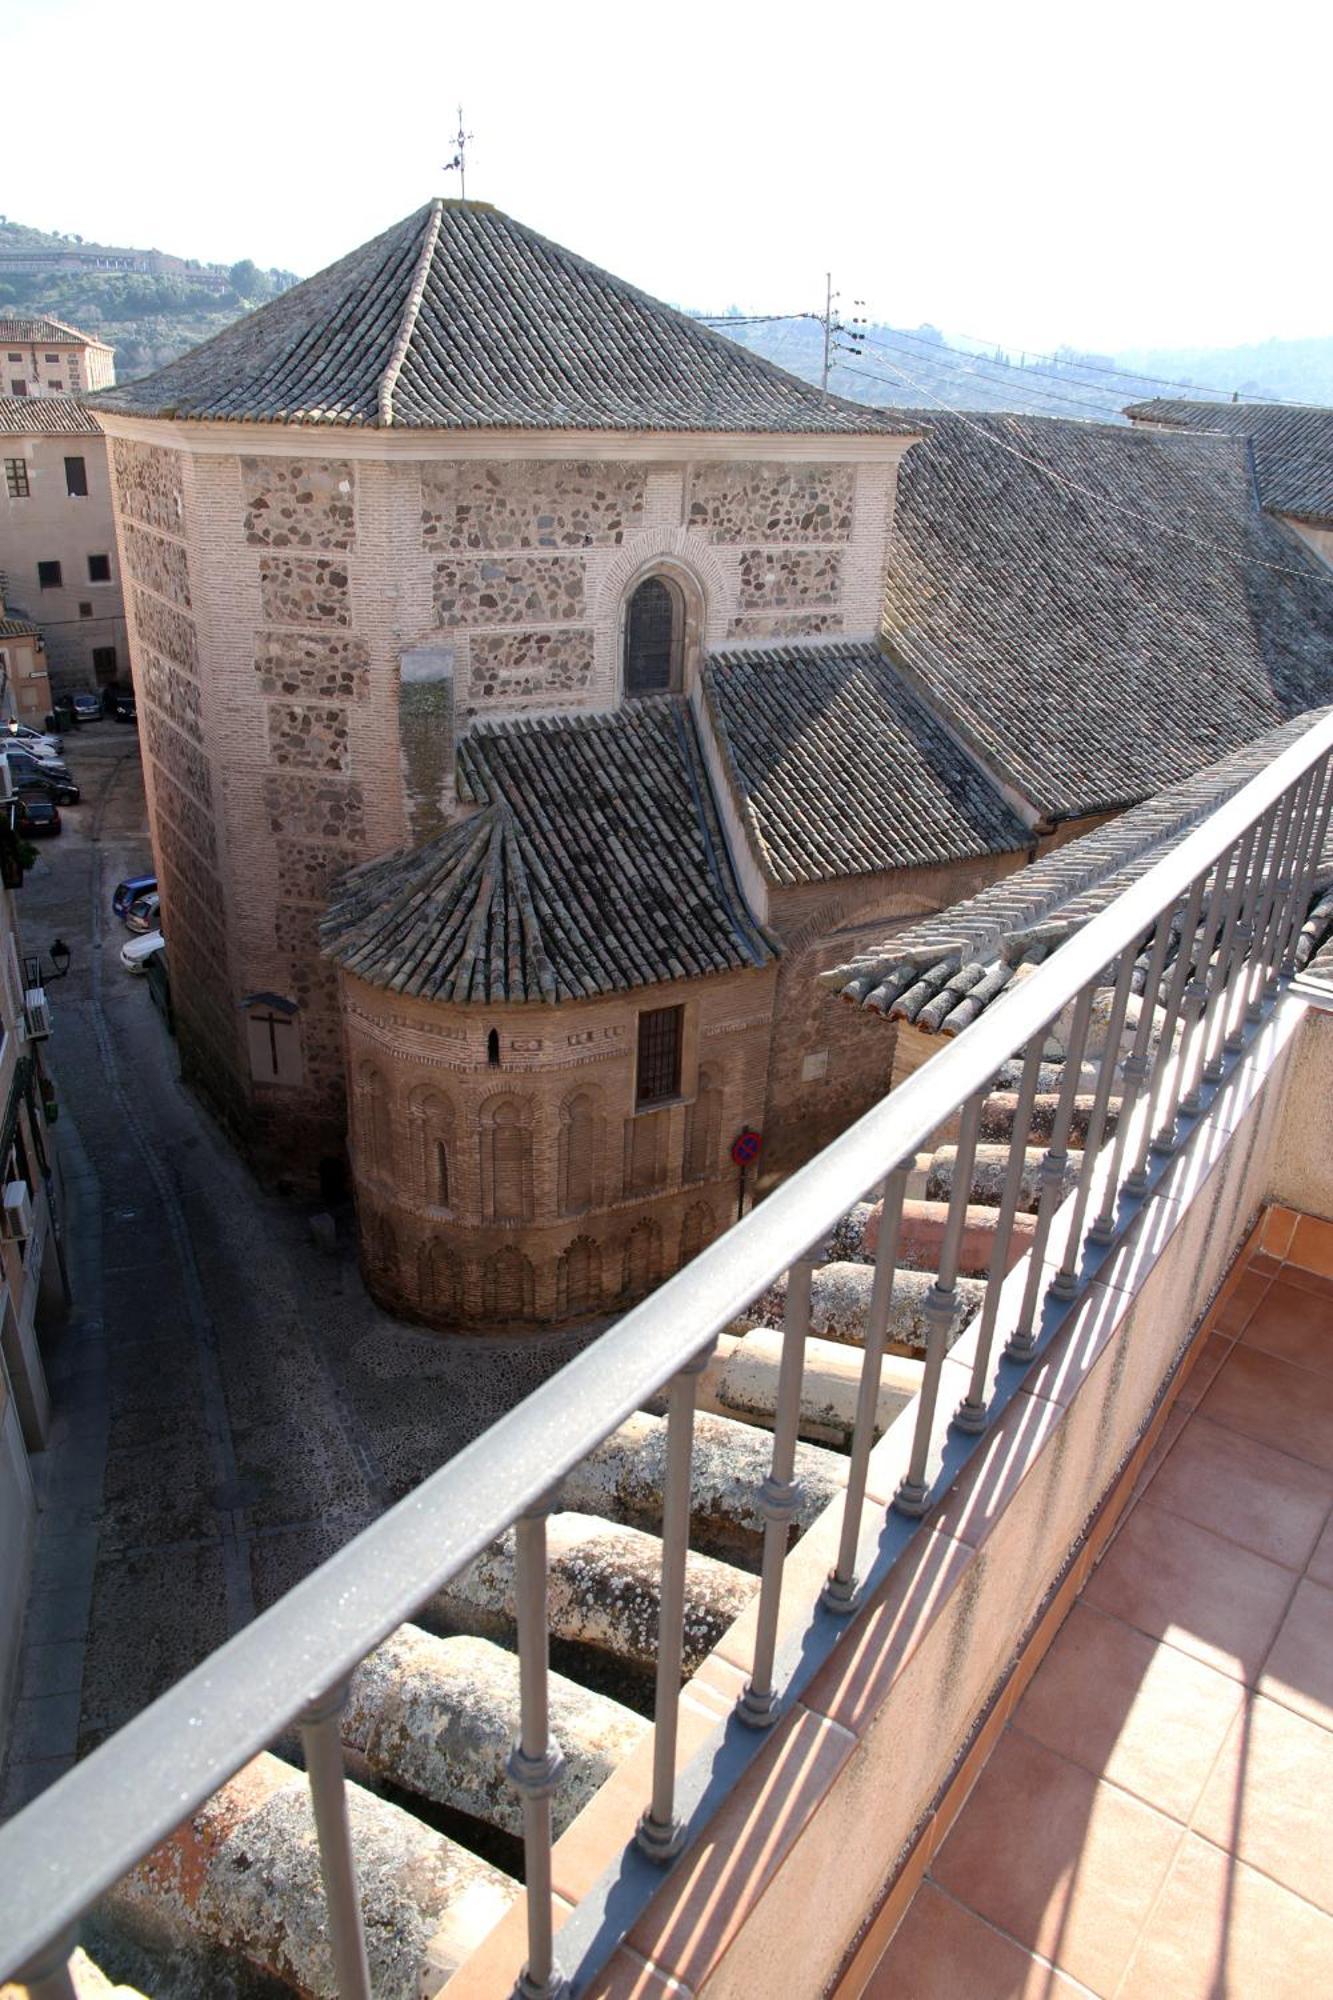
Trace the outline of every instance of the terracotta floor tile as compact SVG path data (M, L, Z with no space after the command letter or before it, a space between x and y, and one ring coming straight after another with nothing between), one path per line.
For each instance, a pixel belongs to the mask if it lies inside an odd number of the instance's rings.
M1013 1725L1098 1776L1122 1787L1182 1823L1190 1818L1245 1692L1236 1681L1081 1603L1074 1608L1016 1711Z
M1235 1678L1254 1683L1288 1606L1295 1582L1291 1572L1155 1505L1150 1494L1133 1510L1086 1587L1083 1600Z
M1333 1300L1333 1278L1308 1271L1299 1266L1288 1263L1282 1269L1282 1282L1326 1300Z
M1291 1365L1240 1340L1198 1406L1206 1417L1333 1472L1333 1379Z
M1333 1304L1291 1284L1279 1280L1274 1282L1247 1324L1241 1338L1243 1343L1276 1355L1290 1363L1333 1377Z
M1257 1277L1271 1278L1279 1274L1282 1267L1282 1260L1263 1250L1257 1250L1251 1254L1249 1261L1249 1272Z
M1300 1584L1267 1661L1259 1685L1261 1693L1328 1729L1333 1729L1333 1590L1305 1577Z
M1180 1835L1177 1824L1012 1729L1002 1739L960 1817L932 1863L931 1875L940 1887L1099 1994L1113 1993L1173 1858Z
M1255 1248L1265 1251L1275 1257L1282 1259L1288 1256L1291 1242L1299 1217L1296 1211L1275 1205L1268 1210L1262 1219Z
M1268 1275L1248 1270L1217 1310L1213 1323L1215 1331L1234 1336L1240 1333L1267 1290L1270 1280Z
M1326 1525L1307 1566L1307 1574L1316 1581L1333 1587L1333 1516Z
M1256 1696L1235 1720L1195 1815L1193 1829L1327 1912L1333 1911L1333 1765L1333 1733L1271 1701Z
M1322 1276L1333 1277L1333 1223L1306 1215L1300 1217L1286 1255L1289 1261Z
M864 1988L863 2000L1048 2000L1071 2000L1081 1990L980 1919L928 1881L916 1896L904 1920Z
M1333 1990L1333 1919L1262 1875L1193 1835L1183 1844L1119 1991L1118 2000L1243 2000L1309 2000Z
M1175 1409L1188 1414L1193 1410L1231 1352L1233 1341L1230 1336L1213 1331L1203 1345L1177 1395Z
M1214 1423L1201 1413L1192 1418L1154 1478L1150 1495L1151 1503L1216 1532L1273 1561L1298 1570L1308 1561L1333 1503L1333 1476L1270 1446Z

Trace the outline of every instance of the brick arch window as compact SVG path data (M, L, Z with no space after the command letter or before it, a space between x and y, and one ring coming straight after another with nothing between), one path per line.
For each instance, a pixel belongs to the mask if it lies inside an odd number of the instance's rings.
M625 1248L623 1290L630 1297L642 1296L658 1283L661 1273L661 1237L657 1222L644 1218L631 1230Z
M660 574L646 576L631 593L626 610L624 649L624 688L627 696L634 697L679 691L682 684L685 616L684 598L677 582Z
M597 1185L600 1176L602 1143L600 1102L597 1091L588 1089L576 1093L562 1103L559 1139L558 1180L560 1213L568 1215L580 1214L595 1206Z
M692 1260L711 1242L716 1231L716 1222L712 1211L706 1202L697 1202L688 1209L682 1221L679 1260L682 1266Z
M510 1095L490 1099L482 1106L480 1124L483 1207L487 1221L504 1222L530 1220L533 1212L531 1106L524 1100Z
M601 1304L602 1288L601 1253L596 1243L586 1236L579 1236L572 1241L558 1260L557 1271L557 1310L562 1314L591 1313L597 1311Z
M684 1178L691 1181L704 1179L717 1171L721 1140L723 1101L720 1080L714 1071L701 1068L699 1072L696 1097L688 1112L685 1148Z
M448 1210L454 1198L452 1186L455 1134L454 1110L451 1101L441 1093L427 1087L418 1087L411 1095L409 1110L417 1187L422 1200L432 1206Z
M387 1086L381 1073L373 1063L364 1060L357 1069L355 1098L357 1115L356 1126L357 1146L363 1163L372 1173L387 1174L390 1170L393 1156L391 1111Z
M457 1259L439 1238L423 1243L418 1252L418 1294L422 1309L448 1319L457 1319L460 1306L461 1286Z
M376 1214L370 1218L367 1229L367 1246L372 1273L391 1284L396 1284L398 1278L399 1256L396 1232L386 1215Z
M534 1298L534 1276L531 1261L511 1245L486 1259L482 1275L483 1308L487 1317L500 1319L513 1318L532 1314Z

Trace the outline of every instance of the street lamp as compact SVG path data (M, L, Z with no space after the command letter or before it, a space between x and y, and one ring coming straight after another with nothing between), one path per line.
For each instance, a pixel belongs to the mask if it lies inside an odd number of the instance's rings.
M49 947L49 954L52 965L52 979L58 979L65 977L69 970L72 958L71 948L58 936Z

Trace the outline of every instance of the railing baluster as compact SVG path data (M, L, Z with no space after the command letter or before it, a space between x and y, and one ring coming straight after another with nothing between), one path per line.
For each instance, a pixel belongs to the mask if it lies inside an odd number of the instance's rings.
M1083 1229L1091 1194L1091 1188L1119 1058L1135 965L1142 939L1125 948L1114 987L1095 1094L1083 1148L1082 1164L1070 1218L1062 1262L1049 1289L1058 1298L1072 1298L1078 1290L1077 1274L1083 1247Z
M1125 1158L1131 1124L1143 1086L1149 1075L1148 1051L1158 1011L1158 996L1171 937L1175 905L1161 913L1157 924L1142 993L1139 1020L1130 1053L1123 1066L1123 1086L1114 1145L1101 1208L1088 1233L1089 1240L1102 1246L1113 1241Z
M1284 933L1281 966L1282 975L1289 978L1294 974L1296 941L1307 914L1311 898L1313 878L1319 863L1333 805L1333 789L1330 760L1326 757L1315 768L1312 789L1310 834L1303 846L1293 887L1289 919Z
M1245 1014L1246 1022L1253 1026L1260 1021L1265 1003L1274 981L1272 976L1283 905L1283 881L1303 817L1303 806L1313 780L1313 772L1307 772L1279 801L1278 821L1270 859L1264 900L1260 910L1254 972L1250 982Z
M691 1519L693 1440L697 1381L716 1345L715 1338L673 1377L669 1390L662 1526L663 1545L654 1725L652 1797L637 1830L638 1845L653 1859L664 1861L674 1857L683 1842L684 1827L675 1814L675 1767L683 1661L687 1558Z
M1180 1055L1174 1079L1176 1087L1172 1109L1170 1152L1175 1151L1178 1116L1197 1116L1201 1108L1202 1071L1204 1056L1204 1025L1215 977L1213 961L1220 939L1229 892L1229 882L1239 843L1233 843L1215 864L1203 925L1196 939L1194 970L1186 987Z
M1028 1045L1020 1077L1007 1163L977 1337L973 1368L967 1392L954 1415L953 1423L964 1432L977 1433L985 1429L990 1357L999 1302L1007 1272L1009 1246L1026 1162L1026 1152L1045 1039L1044 1029Z
M1248 898L1252 863L1259 830L1257 824L1248 828L1239 845L1234 871L1224 886L1224 922L1199 1037L1201 1083L1216 1083L1222 1076L1226 1014L1242 913Z
M1160 1108L1172 1063L1176 1060L1176 1039L1200 916L1206 877L1198 876L1191 886L1180 931L1176 958L1173 962L1150 1085L1145 1102L1141 1139L1133 1170L1124 1182L1127 1192L1139 1199L1147 1192L1149 1155L1158 1149ZM1171 1150L1173 1140L1164 1150Z
M1006 1344L1005 1353L1013 1360L1028 1360L1036 1349L1035 1320L1048 1240L1053 1218L1062 1197L1067 1159L1067 1146L1075 1097L1078 1093L1094 995L1094 982L1090 980L1081 990L1075 1003L1063 1079L1053 1122L1051 1139L1041 1164L1037 1219L1029 1257L1029 1267L1017 1323Z
M528 1958L514 1992L522 2000L557 2000L567 1985L553 1964L552 1799L563 1769L563 1758L549 1726L546 1516L552 1500L522 1515L515 1525L515 1600L520 1680L520 1732L508 1760L508 1775L521 1796L523 1812Z
M773 1675L783 1576L790 1527L800 1495L793 1476L798 1433L805 1352L811 1313L812 1256L808 1253L789 1268L770 1471L760 1491L759 1510L766 1517L754 1657L750 1680L737 1704L737 1715L750 1726L764 1729L776 1719L779 1705Z
M896 1276L897 1259L901 1241L902 1208L912 1160L904 1160L887 1177L883 1185L880 1224L844 1504L844 1512L837 1559L823 1590L823 1603L838 1614L852 1611L857 1601L856 1553L861 1512L864 1500L870 1454L874 1444L888 1320Z
M923 1309L927 1327L925 1371L918 1397L918 1411L908 1468L892 1503L900 1513L914 1518L924 1512L929 1486L927 1471L942 1369L948 1346L948 1336L957 1310L956 1285L960 1247L970 1193L985 1089L972 1094L963 1108L956 1151L955 1178L941 1247L939 1270Z
M355 1861L352 1849L339 1721L348 1696L348 1682L337 1683L305 1708L299 1721L318 1841L339 2000L370 2000L371 1990Z
M63 1930L58 1936L52 1939L42 1954L16 1973L17 1984L27 1987L29 2000L78 2000L78 1994L70 1967L70 1959L77 1946L77 1936Z
M1270 871L1269 863L1279 811L1274 805L1259 822L1257 846L1245 903L1236 933L1235 978L1224 1004L1223 1035L1216 1059L1219 1069L1224 1055L1238 1053L1243 1046L1248 994L1252 984L1253 962L1261 940L1260 919L1267 891Z

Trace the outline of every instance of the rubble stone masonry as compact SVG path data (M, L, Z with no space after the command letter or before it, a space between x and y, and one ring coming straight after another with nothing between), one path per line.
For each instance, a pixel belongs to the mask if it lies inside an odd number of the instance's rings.
M169 533L184 535L186 524L181 453L121 438L112 438L112 459L121 513L125 517Z
M355 470L351 462L241 457L240 470L245 513L244 527L247 543L275 548L312 548L344 551L354 546Z

